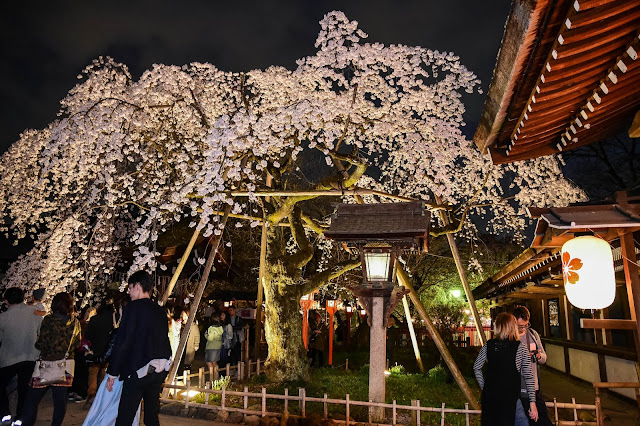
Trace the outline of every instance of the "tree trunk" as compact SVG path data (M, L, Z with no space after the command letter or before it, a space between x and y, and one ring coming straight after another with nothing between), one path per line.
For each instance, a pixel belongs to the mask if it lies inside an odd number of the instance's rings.
M268 262L265 284L265 335L268 346L268 356L265 366L265 371L269 379L276 382L300 380L309 380L307 356L302 337L302 318L300 314L300 300L302 286L295 283L293 279L287 275L281 261L274 264Z

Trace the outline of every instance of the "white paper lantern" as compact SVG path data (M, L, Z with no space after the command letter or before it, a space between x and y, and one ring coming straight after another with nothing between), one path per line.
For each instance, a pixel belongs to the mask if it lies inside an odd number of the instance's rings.
M581 309L602 309L611 305L615 298L615 275L611 248L607 242L594 236L580 236L570 240L564 244L561 251L562 257L562 269L566 295L572 305Z

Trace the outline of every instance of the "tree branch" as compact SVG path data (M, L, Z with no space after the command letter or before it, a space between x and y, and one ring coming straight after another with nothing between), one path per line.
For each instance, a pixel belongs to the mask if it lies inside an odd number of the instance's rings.
M331 280L336 278L347 272L360 266L361 262L359 258L355 258L346 260L335 265L329 269L322 272L318 273L313 276L303 284L303 294L308 294Z
M283 262L286 268L290 271L290 275L293 275L298 270L305 266L313 257L314 251L314 247L309 241L305 233L301 218L301 210L299 207L295 207L289 217L291 233L295 242L299 249L299 250L294 253L284 257Z

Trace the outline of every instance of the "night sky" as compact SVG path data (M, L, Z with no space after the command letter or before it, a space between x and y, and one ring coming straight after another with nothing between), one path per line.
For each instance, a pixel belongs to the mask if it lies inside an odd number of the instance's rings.
M60 101L77 82L76 76L95 58L108 55L127 65L136 79L154 63L181 65L192 62L210 62L222 70L242 71L276 65L294 69L295 59L315 53L314 42L319 29L318 21L329 11L342 10L369 35L368 41L389 44L419 45L434 50L451 51L460 56L462 63L479 76L485 94L466 95L467 113L465 135L473 136L492 74L511 0L418 0L414 1L388 0L334 1L312 0L288 1L176 1L170 2L129 0L77 1L57 1L6 2L0 18L1 43L0 128L0 152L4 152L24 129L44 127L56 117Z

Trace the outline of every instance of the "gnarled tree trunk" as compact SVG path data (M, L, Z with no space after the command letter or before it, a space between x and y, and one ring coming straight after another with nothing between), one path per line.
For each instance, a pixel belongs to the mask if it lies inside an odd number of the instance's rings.
M281 264L267 264L267 277L265 284L265 301L266 305L265 318L265 333L269 351L267 361L265 365L266 373L270 380L275 381L307 380L309 376L307 358L302 336L302 320L299 301L302 295L301 286L294 283L291 277L285 274Z

